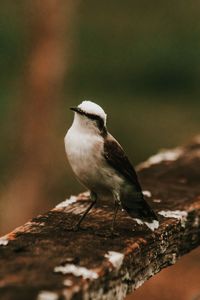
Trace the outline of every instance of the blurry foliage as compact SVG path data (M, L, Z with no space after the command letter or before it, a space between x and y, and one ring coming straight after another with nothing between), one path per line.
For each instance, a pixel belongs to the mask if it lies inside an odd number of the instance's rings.
M26 32L23 19L17 6L13 3L12 5L3 5L3 9L0 10L0 67L1 65L0 82L1 91L7 89L12 80L14 80L19 75L19 71L23 68L23 64L25 49L25 36L26 38L25 32Z
M198 132L200 123L199 112L200 104L199 97L200 87L199 83L200 79L200 21L199 4L195 1L186 2L182 1L174 1L164 2L156 1L150 2L146 0L140 1L127 1L123 3L119 1L105 1L95 2L87 0L79 6L79 22L75 36L77 45L74 63L71 71L70 82L66 86L70 86L73 104L77 103L84 98L91 99L101 104L109 114L108 126L121 142L134 163L141 161L160 148L174 146L185 141Z
M119 92L123 95L138 94L149 95L149 93L157 94L194 92L199 91L199 86L200 70L199 66L200 60L199 54L200 48L200 25L198 7L198 3L194 1L187 2L181 1L174 2L170 1L165 3L157 1L150 2L146 1L127 1L123 4L119 1L102 1L97 3L87 0L82 5L80 9L80 20L77 35L77 49L78 55L74 65L72 82L81 95L86 91L93 92L100 90L103 93L108 92L114 94Z

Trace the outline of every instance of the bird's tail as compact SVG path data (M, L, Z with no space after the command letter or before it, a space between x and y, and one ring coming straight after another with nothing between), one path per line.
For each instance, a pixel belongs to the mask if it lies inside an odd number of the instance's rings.
M158 227L158 219L156 214L144 198L142 192L137 192L132 189L128 190L130 191L127 191L121 195L121 200L122 206L132 218L136 220L139 224L145 223L149 228L148 224L153 224L153 226L156 225L154 229Z

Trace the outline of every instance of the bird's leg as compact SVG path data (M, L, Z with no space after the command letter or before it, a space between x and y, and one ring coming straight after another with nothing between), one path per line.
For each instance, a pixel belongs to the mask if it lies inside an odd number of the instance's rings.
M95 204L97 200L97 196L96 193L95 193L91 191L90 193L90 197L92 202L91 203L85 211L78 221L75 225L73 229L77 231L78 230L79 230L81 224L84 219L89 212Z
M114 195L115 205L113 218L111 228L111 234L114 235L115 222L117 214L118 211L120 206L121 206L120 196L118 192L117 192L112 195Z
M119 205L115 200L115 206L113 218L111 228L111 234L113 234L114 233L115 223L116 218L119 207Z

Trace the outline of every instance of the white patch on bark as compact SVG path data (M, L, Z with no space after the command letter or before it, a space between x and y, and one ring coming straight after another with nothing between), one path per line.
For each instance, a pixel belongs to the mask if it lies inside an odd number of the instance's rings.
M182 227L185 227L185 225L187 218L188 213L186 211L176 210L173 211L169 210L163 210L157 213L163 216L163 217L170 218L174 218L182 221L181 222Z
M153 231L159 227L159 222L156 220L151 221L153 222L145 222L140 219L136 218L133 219L136 221L138 225L142 225L144 224L152 231Z
M9 242L9 241L6 236L4 236L0 238L0 246L6 246Z
M76 202L77 201L77 197L76 196L72 196L68 199L67 199L64 201L58 204L55 208L56 209L60 209L65 208L70 205Z
M193 227L198 227L200 223L199 217L197 216L196 216L193 223Z
M153 202L155 203L159 203L163 200L159 199L153 199Z
M141 192L143 193L142 194L145 196L149 197L149 199L152 195L150 191L146 190L145 190Z
M71 287L73 285L73 281L69 279L66 279L63 281L63 285L67 287Z
M142 169L147 168L152 165L157 164L164 161L174 161L178 159L181 155L183 152L184 151L180 148L174 148L176 149L168 150L164 150L155 155L151 156L148 160L140 164L139 165L137 169L137 170L141 170Z
M59 298L57 294L53 292L47 291L41 291L38 295L37 300L58 300Z
M54 272L56 272L61 273L65 275L68 274L72 274L77 277L81 276L85 279L96 279L98 278L98 274L95 271L87 269L87 268L79 266L77 266L73 264L67 264L63 266L58 266L54 268Z
M106 257L113 266L115 268L118 270L119 270L123 262L124 256L124 254L118 252L112 251L108 251L107 255L106 253L105 255L105 259Z
M175 264L177 260L177 256L176 253L172 253L171 258L171 263L174 264Z

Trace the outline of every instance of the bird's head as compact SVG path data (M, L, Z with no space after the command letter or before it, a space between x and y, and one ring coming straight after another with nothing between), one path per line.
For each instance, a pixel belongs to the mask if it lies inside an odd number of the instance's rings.
M69 108L75 112L75 116L74 121L77 126L80 126L83 130L87 130L95 133L99 133L103 135L106 134L106 117L107 117L103 109L97 104L93 102L89 101L83 101L81 104L76 107Z

